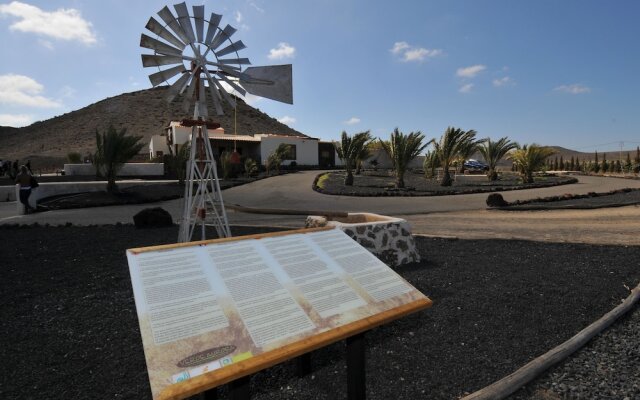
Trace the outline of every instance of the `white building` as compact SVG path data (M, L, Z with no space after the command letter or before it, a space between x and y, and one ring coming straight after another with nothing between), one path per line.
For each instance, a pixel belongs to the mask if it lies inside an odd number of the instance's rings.
M328 142L320 142L319 139L306 136L298 136L271 134L242 135L228 134L221 128L216 129L208 129L208 135L211 142L214 157L218 157L224 152L237 151L242 157L251 158L264 165L270 154L274 152L279 145L283 143L289 145L289 153L287 158L283 160L283 165L289 165L294 162L298 165L319 166L328 166L341 165L332 143ZM157 157L166 154L175 154L179 145L186 143L190 140L191 128L183 126L177 121L172 121L162 135L154 135L151 139L149 146L150 158Z

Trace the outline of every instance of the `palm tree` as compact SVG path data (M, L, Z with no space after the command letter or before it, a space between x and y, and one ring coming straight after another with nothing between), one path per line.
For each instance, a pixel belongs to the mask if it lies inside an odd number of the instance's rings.
M524 183L533 183L533 172L537 171L543 168L545 164L545 160L556 152L553 148L535 144L525 145L521 148L515 148L507 158L515 162L521 174Z
M359 156L363 149L371 139L369 131L361 132L350 137L344 130L341 135L341 139L340 143L334 141L334 146L339 157L345 166L346 174L344 181L344 185L348 186L352 186L354 180L353 175L353 171Z
M431 150L426 152L423 167L426 179L431 179L435 177L435 171L437 167L440 163L437 152L435 150Z
M136 155L145 145L139 142L143 136L126 136L126 128L123 128L119 133L111 124L105 133L101 134L96 130L96 152L94 156L94 162L97 172L107 179L107 192L112 193L117 191L117 187L115 181L117 174L124 164Z
M280 174L280 167L283 161L288 154L290 150L291 145L282 143L268 156L266 164L267 174L268 176L271 170L275 168L276 174Z
M396 178L395 184L396 188L405 188L404 177L408 164L421 153L427 144L423 144L424 136L420 131L409 133L407 136L395 128L388 142L380 140L381 145L390 158L392 163Z
M518 144L509 140L506 136L496 141L491 141L490 137L481 141L478 150L483 157L489 168L487 175L489 181L496 181L498 177L496 166L499 161L510 151L517 148Z
M475 142L476 130L463 131L460 128L448 127L438 143L434 138L429 143L434 143L434 150L437 154L438 158L443 169L443 177L441 181L441 186L452 186L452 180L449 171L451 165L459 156L462 149L469 145L470 142Z
M367 135L367 140L365 144L356 156L355 169L354 175L359 175L362 167L363 162L367 159L371 157L373 149L371 145L373 139L370 135L369 130L361 133Z
M180 185L184 184L185 179L186 175L187 165L190 155L190 143L188 142L177 146L176 154L173 158L174 166L178 180Z
M475 153L478 151L478 147L481 141L471 140L461 144L459 151L458 157L458 161L460 165L460 173L464 173L465 169L464 163L468 159Z

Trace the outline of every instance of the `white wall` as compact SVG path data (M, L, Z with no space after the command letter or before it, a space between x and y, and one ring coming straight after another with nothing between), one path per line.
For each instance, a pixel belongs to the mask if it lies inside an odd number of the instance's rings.
M158 151L160 151L164 154L169 154L169 149L166 142L167 137L163 135L152 135L149 145L149 149L150 159L156 156Z
M160 176L164 175L164 163L126 163L119 172L117 176ZM95 176L96 174L95 168L93 164L87 164L64 164L65 175Z
M291 161L295 161L299 165L318 165L318 140L310 138L289 137L283 136L277 136L255 135L261 137L261 143L260 147L262 164L265 164L270 154L274 152L281 143L296 145L296 160L286 160L283 161L282 165L289 165Z
M29 203L32 207L36 208L38 200L48 197L64 194L70 194L91 192L106 191L106 181L100 181L96 182L58 182L40 183L38 187L33 189L29 198ZM133 186L149 185L153 185L165 183L172 183L177 181L165 181L161 180L151 181L144 181L137 180L133 181L117 181L118 188L122 189ZM17 209L19 214L24 214L24 206L17 200ZM15 185L13 188L16 197L19 198L19 185Z

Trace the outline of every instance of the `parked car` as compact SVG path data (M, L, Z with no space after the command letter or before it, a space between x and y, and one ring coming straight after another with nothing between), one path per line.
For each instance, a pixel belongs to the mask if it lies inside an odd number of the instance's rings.
M465 168L471 171L485 172L489 170L489 166L486 164L477 160L473 159L469 159L464 162L464 164Z

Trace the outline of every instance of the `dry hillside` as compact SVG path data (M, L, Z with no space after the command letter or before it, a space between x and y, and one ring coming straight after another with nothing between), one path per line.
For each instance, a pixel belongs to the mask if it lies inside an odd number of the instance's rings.
M61 165L68 153L73 151L83 154L95 151L95 135L96 129L103 131L112 123L117 129L126 128L129 134L141 135L147 143L152 135L161 133L171 120L179 120L192 115L193 110L186 111L182 110L182 102L180 98L170 104L165 101L164 96L167 86L127 93L100 101L78 110L21 128L0 127L0 159L31 159L33 165L40 167L55 164ZM306 136L301 133L279 122L275 119L239 100L237 110L237 134L275 133L285 135ZM224 116L212 118L230 133L234 132L234 119L233 110L226 104ZM215 115L214 110L209 110L210 115Z

